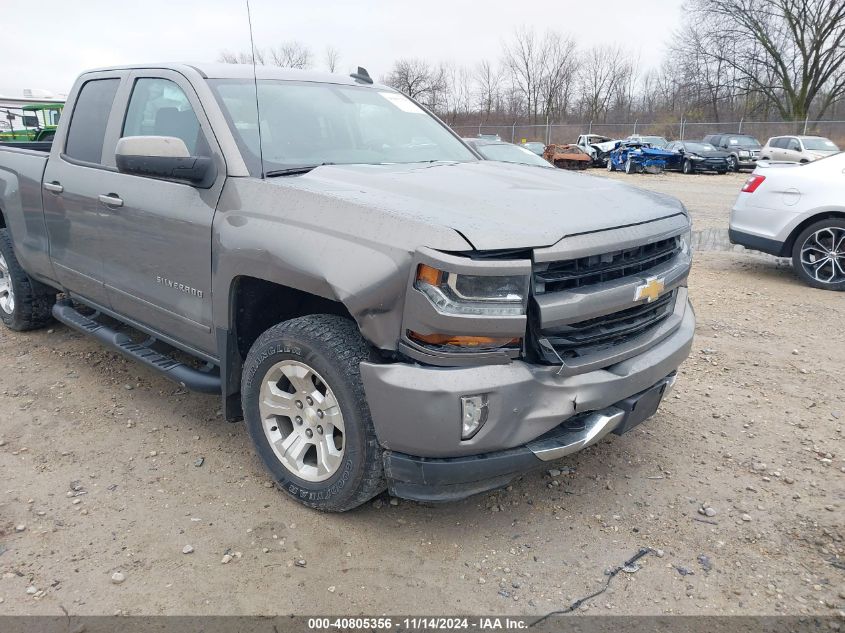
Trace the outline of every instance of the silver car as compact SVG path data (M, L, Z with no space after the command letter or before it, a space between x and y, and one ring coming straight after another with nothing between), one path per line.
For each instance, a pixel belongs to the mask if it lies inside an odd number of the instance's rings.
M825 137L813 136L780 136L770 138L760 152L761 160L767 160L806 163L834 154L840 151L837 145Z
M731 214L730 225L730 238L733 243L777 256L792 258L795 271L801 279L813 287L831 290L845 290L845 152L807 164L761 163L749 178L738 197Z

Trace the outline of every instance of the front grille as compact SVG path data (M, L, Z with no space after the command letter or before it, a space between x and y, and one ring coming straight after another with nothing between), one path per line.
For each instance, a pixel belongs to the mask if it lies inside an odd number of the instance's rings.
M540 264L534 264L534 291L535 295L579 288L643 273L674 258L681 250L680 237L676 236L656 242L622 250L570 260Z
M543 332L545 340L546 355L548 361L572 359L592 354L609 347L623 344L640 335L658 324L670 315L674 309L676 292L671 292L651 303L646 303L616 312L576 323L549 329Z

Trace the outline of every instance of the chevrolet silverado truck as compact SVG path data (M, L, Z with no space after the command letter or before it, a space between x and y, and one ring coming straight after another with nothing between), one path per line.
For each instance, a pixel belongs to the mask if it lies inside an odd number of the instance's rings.
M395 496L426 501L450 501L505 485L519 475L596 443L610 432L621 434L654 414L691 347L695 322L685 286L691 264L689 215L678 200L607 179L483 160L422 105L372 80L363 68L349 77L251 66L174 64L110 68L86 72L76 81L49 152L0 147L0 317L11 330L29 330L57 319L185 386L220 397L227 420L244 420L260 457L282 490L305 505L328 511L350 510L388 488Z

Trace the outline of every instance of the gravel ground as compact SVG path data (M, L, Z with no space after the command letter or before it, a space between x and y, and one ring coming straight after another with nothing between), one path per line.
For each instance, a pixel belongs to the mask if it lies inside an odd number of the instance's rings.
M614 437L544 472L528 475L506 490L435 508L382 497L353 513L324 516L294 504L273 488L251 450L244 427L222 421L217 399L190 393L61 326L27 335L0 331L0 473L0 614L111 614L462 613L539 614L563 607L605 585L605 572L646 547L655 548L579 610L605 614L835 614L845 606L845 462L842 455L845 402L842 367L845 309L841 295L803 287L782 262L748 253L698 252L689 285L698 316L698 336L673 394L654 418L623 437ZM725 228L730 206L744 176L620 175L610 176L680 196L692 212L697 228Z

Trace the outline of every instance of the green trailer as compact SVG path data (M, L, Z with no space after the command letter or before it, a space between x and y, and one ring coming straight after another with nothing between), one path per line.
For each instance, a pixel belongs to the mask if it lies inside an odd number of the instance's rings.
M0 121L4 121L7 125L0 127L0 142L51 142L64 107L64 103L34 103L24 105L19 108L0 108Z

